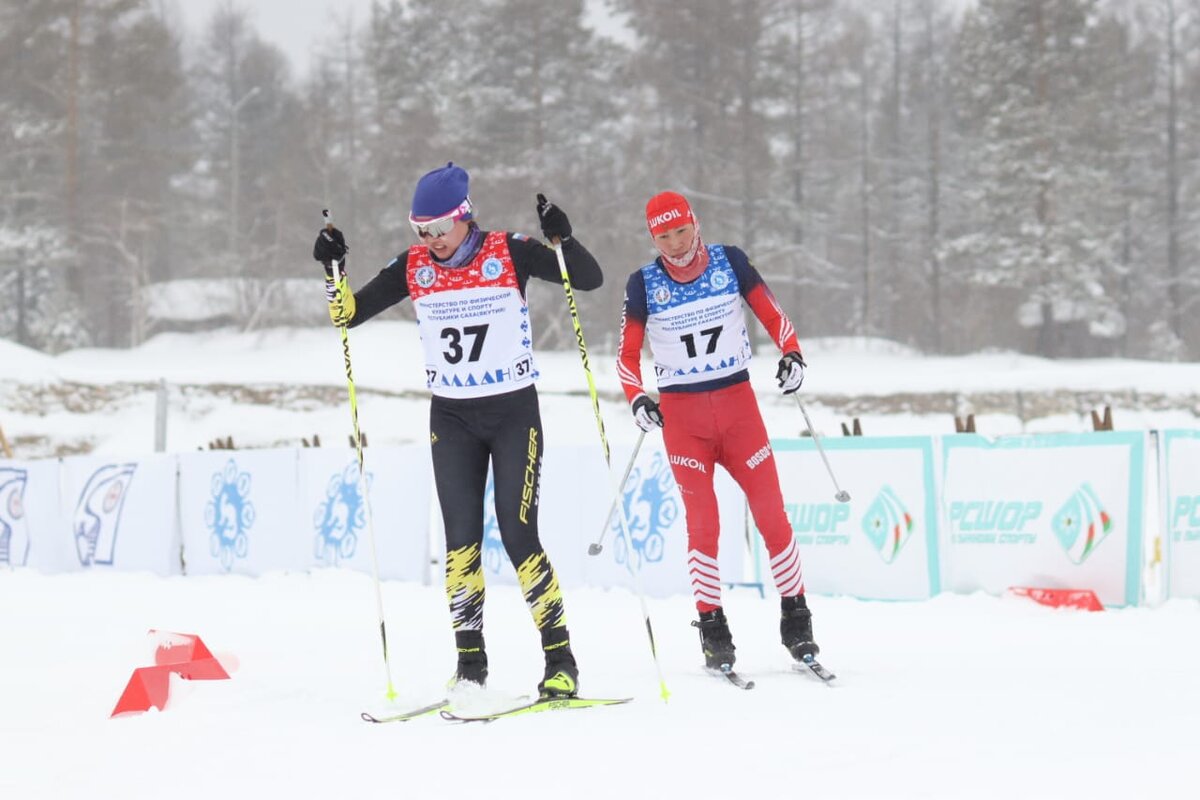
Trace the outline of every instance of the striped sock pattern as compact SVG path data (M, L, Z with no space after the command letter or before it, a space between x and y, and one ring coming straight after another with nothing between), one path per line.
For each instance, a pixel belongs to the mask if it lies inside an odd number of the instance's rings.
M775 584L781 597L791 597L804 593L804 587L800 556L794 536L785 548L770 559L770 567Z
M717 559L697 550L690 550L688 558L688 568L694 596L697 603L715 607L721 607L721 595L719 571Z

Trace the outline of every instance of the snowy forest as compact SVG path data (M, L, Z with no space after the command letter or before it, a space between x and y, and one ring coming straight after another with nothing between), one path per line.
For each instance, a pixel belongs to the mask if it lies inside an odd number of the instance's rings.
M0 0L0 271L9 299L0 309L0 337L43 350L136 346L168 324L148 311L155 287L224 281L249 295L236 324L244 328L323 319L323 287L310 251L323 207L331 207L351 246L350 279L358 287L414 240L405 220L415 178L450 159L470 170L477 216L484 227L538 233L533 195L542 190L570 214L577 236L596 254L608 277L603 288L579 298L590 342L603 351L614 346L626 274L654 256L642 211L651 194L671 188L692 198L706 241L734 243L747 251L805 336L878 336L948 355L997 348L1055 357L1123 356L1175 361L1200 355L1200 0L589 0L380 0L366 17L332 19L303 75L255 29L244 6L228 1L195 33L182 31L156 0ZM531 287L541 347L567 347L571 331L558 286ZM278 291L295 280L312 282L309 296ZM590 26L598 7L611 27Z

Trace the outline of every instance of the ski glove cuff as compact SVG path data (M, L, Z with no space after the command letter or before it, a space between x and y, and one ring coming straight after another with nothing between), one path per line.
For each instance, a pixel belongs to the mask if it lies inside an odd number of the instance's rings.
M539 193L537 197L537 204L536 209L538 214L542 232L546 239L552 241L556 239L563 243L571 237L572 227L566 214L558 207L548 201L544 195Z
M802 385L806 365L801 354L795 350L785 354L779 361L776 378L784 395L795 393Z
M643 432L651 432L656 428L663 428L663 417L658 404L645 394L640 394L632 403L632 411L636 423Z
M344 327L349 325L356 312L356 303L354 295L349 286L347 278L343 272L336 281L326 278L326 296L329 304L328 308L331 322L338 327Z

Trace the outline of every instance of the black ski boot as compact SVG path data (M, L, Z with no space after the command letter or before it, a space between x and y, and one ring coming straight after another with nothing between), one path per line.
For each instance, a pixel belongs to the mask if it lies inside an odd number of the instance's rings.
M706 667L713 669L723 670L727 667L731 669L735 662L735 648L723 609L718 608L712 611L700 613L700 621L690 623L698 628Z
M781 621L780 626L782 643L796 660L801 661L805 655L817 656L820 647L814 642L811 619L812 615L807 606L805 596L802 594L794 597L785 597L781 599Z
M488 673L488 665L482 632L473 630L455 632L458 657L458 662L455 676L451 683L452 688L464 682L476 684L481 687L485 687Z
M575 697L578 692L578 681L579 671L568 641L564 641L545 650L545 667L544 680L538 684L539 695L543 698L558 698Z

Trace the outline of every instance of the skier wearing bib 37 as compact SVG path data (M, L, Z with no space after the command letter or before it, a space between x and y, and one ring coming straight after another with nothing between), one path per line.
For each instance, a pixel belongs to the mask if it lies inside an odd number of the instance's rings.
M578 690L578 670L571 650L559 582L537 534L538 490L544 447L525 287L531 276L558 283L562 279L554 250L521 234L482 230L473 218L466 171L452 163L423 175L416 185L409 222L420 242L399 255L357 293L350 292L344 270L345 240L336 229L320 232L313 253L333 279L329 310L334 325L357 326L408 296L413 302L424 352L427 384L431 392L430 423L434 477L446 532L446 589L459 657L454 681L485 685L488 669L483 633L484 577L482 563L484 500L489 462L494 476L495 511L502 543L516 571L525 600L541 636L546 668L538 690L544 696L575 696ZM539 202L537 209L543 234L560 242L574 288L590 291L602 285L602 274L594 257L574 237L566 214L551 203Z
M631 274L626 289L617 370L637 424L647 432L659 427L684 504L688 534L688 563L706 666L728 672L735 662L734 646L722 605L718 560L719 517L713 482L714 465L721 464L742 488L768 551L773 578L781 597L781 634L783 644L797 661L820 650L813 640L811 614L806 604L800 558L783 503L775 461L747 370L752 351L742 307L745 300L782 352L776 377L785 395L800 389L805 367L795 330L746 254L735 246L703 244L699 224L686 198L671 191L655 195L646 206L647 225L660 257ZM643 388L640 361L644 338L649 338L661 400L657 404Z

